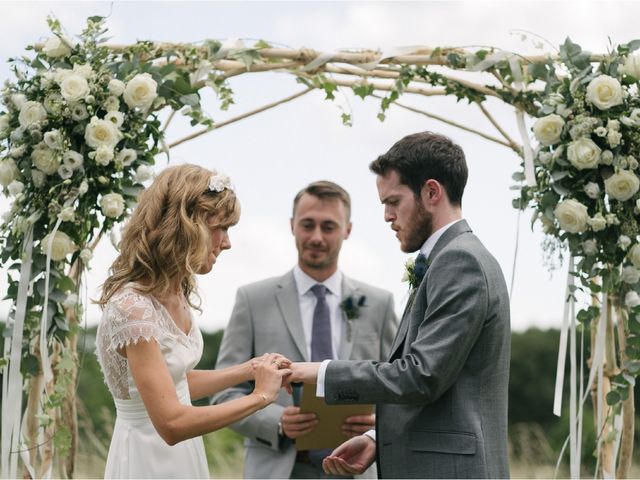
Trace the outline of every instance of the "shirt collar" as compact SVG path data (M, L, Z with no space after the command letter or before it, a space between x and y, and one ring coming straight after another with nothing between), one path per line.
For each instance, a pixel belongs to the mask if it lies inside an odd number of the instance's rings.
M429 236L420 249L420 253L424 255L427 260L437 242L444 233L453 225L463 219L459 219L453 221L439 229L430 236Z
M323 282L319 282L308 275L296 264L293 270L294 277L298 291L299 296L303 296L315 285L319 283L323 284L331 293L339 297L341 296L342 274L339 269L336 272Z

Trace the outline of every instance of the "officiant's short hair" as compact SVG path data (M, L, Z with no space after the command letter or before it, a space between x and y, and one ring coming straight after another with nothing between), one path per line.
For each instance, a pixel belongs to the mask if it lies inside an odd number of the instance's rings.
M370 170L378 175L385 175L388 170L395 170L399 174L401 182L410 188L419 199L424 182L429 179L436 180L443 185L452 205L461 205L462 198L468 177L468 170L463 149L446 136L427 131L406 136L394 144L385 154L381 155L370 164Z
M339 185L330 181L323 180L311 183L297 193L294 199L292 216L295 216L295 212L298 204L301 198L305 193L316 197L320 199L337 199L341 201L345 208L347 222L350 220L351 206L351 201L349 193Z

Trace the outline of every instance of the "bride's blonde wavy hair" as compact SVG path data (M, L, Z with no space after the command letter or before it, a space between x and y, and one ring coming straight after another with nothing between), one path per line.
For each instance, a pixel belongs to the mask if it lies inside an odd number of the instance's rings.
M216 172L194 165L187 164L167 168L157 176L153 183L139 195L139 203L124 229L120 245L120 254L110 268L110 275L103 285L101 297L97 303L104 307L110 298L127 283L135 282L135 288L141 293L164 297L178 283L190 306L200 311L199 300L196 290L195 275L208 258L210 251L210 238L209 227L216 226L223 228L235 225L240 218L240 205L233 190L226 188L220 192L209 190L210 179ZM192 302L192 293L197 297L197 304Z

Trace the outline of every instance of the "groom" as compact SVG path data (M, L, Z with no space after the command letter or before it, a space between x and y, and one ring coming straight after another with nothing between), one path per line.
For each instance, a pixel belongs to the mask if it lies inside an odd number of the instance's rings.
M507 445L507 396L510 350L510 321L508 293L500 267L462 218L461 201L468 174L463 150L447 137L428 132L406 136L371 164L370 168L377 176L377 186L386 221L390 222L404 252L420 251L412 275L415 286L404 314L387 362L330 360L319 363L294 364L291 381L318 382L318 395L323 395L329 404L377 403L377 430L349 439L322 462L325 472L333 474L354 474L363 470L377 458L379 477L384 478L504 478L509 476Z

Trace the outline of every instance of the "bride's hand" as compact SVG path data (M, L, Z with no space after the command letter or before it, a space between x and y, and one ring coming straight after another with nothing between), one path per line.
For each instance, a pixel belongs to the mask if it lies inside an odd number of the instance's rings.
M291 370L288 368L291 363L288 359L279 354L270 353L254 359L256 363L254 371L255 385L254 394L260 395L268 403L273 402L276 398L283 383L283 378L291 374Z
M272 355L276 356L274 361L279 365L279 368L289 368L292 362L288 359L282 355L277 353L266 353L258 357L255 357L245 362L249 365L251 373L251 378L254 378L256 368L265 360L267 356Z

